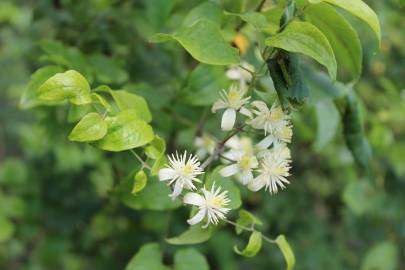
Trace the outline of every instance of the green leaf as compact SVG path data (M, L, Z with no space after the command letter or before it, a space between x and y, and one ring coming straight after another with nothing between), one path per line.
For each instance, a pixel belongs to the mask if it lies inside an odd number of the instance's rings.
M205 1L191 10L187 15L183 21L182 25L187 27L191 25L197 21L201 19L205 19L211 21L217 25L221 25L222 15L222 11L218 5L210 1Z
M337 64L347 70L350 74L353 80L357 80L361 76L362 62L362 49L360 41L356 31L353 28L346 20L343 16L338 13L334 8L326 4L320 4L316 5L310 5L305 11L306 19L316 26L327 38L332 47L337 60Z
M163 139L157 135L155 135L155 137L153 141L149 143L149 144L145 149L145 153L149 158L154 159L158 159L165 153L166 149L166 144L164 140L165 139Z
M356 97L353 92L349 92L345 98L346 103L346 107L342 117L343 123L343 130L344 136L346 143L354 158L356 162L362 169L366 169L371 159L372 153L371 148L366 137L365 136L364 131L363 122L360 115L360 110L358 101Z
M238 254L245 257L254 257L260 251L262 244L262 234L259 232L255 231L250 235L248 243L246 247L241 251L236 247L238 246L234 246L234 251Z
M0 216L0 243L5 241L11 238L14 233L15 229L14 225L10 220L3 216Z
M367 252L362 263L361 270L393 270L398 269L399 263L399 253L398 246L394 243L387 241L376 244L371 247Z
M99 82L108 84L111 83L115 83L119 84L123 83L128 80L128 74L116 60L112 58L107 57L101 54L95 54L90 57L90 63Z
M328 69L330 77L336 80L337 67L336 60L332 48L324 34L320 30L310 23L293 21L280 33L271 37L266 40L266 45L282 49L290 52L301 53L313 58Z
M79 105L87 104L92 102L89 83L87 81L81 74L74 70L70 70L63 73L58 73L53 76L47 80L42 84L38 90L39 98L45 100L58 102L67 99L74 104Z
M135 94L133 94L123 90L112 90L110 92L114 99L114 100L121 111L130 110L130 109L136 112L140 118L144 120L149 123L152 119L152 117L147 103L144 98Z
M241 13L237 13L225 12L226 15L230 15L240 17L242 20L251 25L259 31L270 32L274 29L274 25L270 24L267 20L266 16L265 16L259 12L255 12L251 11L252 12Z
M43 105L52 105L56 103L51 101L46 101L39 99L38 94L38 89L47 79L56 74L63 71L61 67L55 66L47 66L42 68L41 68L36 71L31 75L31 79L25 90L22 95L20 102L20 107L23 109L28 109L36 106Z
M339 111L337 109L333 101L331 100L325 100L325 101L317 103L315 106L317 118L317 133L316 140L314 144L316 149L319 151L325 147L333 138L335 136L340 119Z
M225 190L229 192L227 194L230 201L229 205L226 206L231 209L236 209L240 207L242 203L240 191L238 187L235 183L231 178L226 178L220 175L219 172L222 168L224 166L219 166L215 168L207 179L205 183L207 189L211 189L211 188L215 183L215 187L221 187L222 192L223 191Z
M165 155L163 155L155 161L152 166L150 173L150 175L154 176L158 175L159 170L164 167L167 163L167 159Z
M198 270L209 270L209 266L207 261L205 257L199 252L195 249L191 248L186 248L188 249L182 249L176 252L174 259L174 269L177 270L191 270L189 269Z
M145 187L147 183L147 176L143 170L140 170L139 172L134 175L134 180L132 189L132 193L135 194L143 190Z
M119 113L115 116L107 117L105 119L106 124L107 122L108 130L106 136L96 143L96 146L104 150L111 151L122 151L142 146L152 141L154 137L153 128L142 119L138 118L137 112L132 110L127 110Z
M107 131L107 124L98 113L89 113L84 116L80 121L73 129L68 138L72 141L85 142L98 140L102 138L106 135Z
M202 19L189 26L184 26L176 32L172 34L160 34L156 35L151 38L151 42L159 42L166 41L170 38L178 42L197 60L203 63L214 65L224 65L239 64L240 61L238 51L225 41L218 26L213 22L208 20Z
M187 85L184 90L183 101L188 104L198 106L205 106L213 104L219 97L220 89L225 89L229 87L230 83L228 78L226 77L224 69L222 66L215 66L203 64L199 64L190 74L187 81Z
M279 235L275 240L282 253L287 264L287 270L291 270L294 268L295 262L295 257L293 252L291 248L284 235Z
M375 33L380 44L381 42L381 32L379 20L375 13L367 4L360 0L309 0L310 3L315 4L322 2L326 2L344 9L349 12L353 15L358 17L368 24Z
M162 256L159 245L155 243L150 243L143 245L140 249L130 261L126 266L125 270L144 270L148 269L152 270L170 270L170 268L166 266L162 263Z
M156 210L165 210L174 209L178 208L182 203L178 200L173 200L168 196L171 192L170 188L163 183L159 181L158 177L149 177L146 187L140 191L135 195L131 193L133 186L133 177L129 177L121 182L117 188L113 193L115 197L119 198L125 205L131 208L139 210L139 209Z
M236 221L237 224L244 227L249 227L249 226L257 224L258 225L262 225L262 221L256 217L251 213L246 210L242 209L239 212L239 216L237 220ZM237 226L235 226L235 230L237 234L241 234L243 231L243 229Z
M186 245L202 243L210 239L213 231L212 227L207 227L209 228L204 229L199 225L193 225L195 226L191 226L185 231L181 234L179 236L166 239L167 242L174 245Z
M96 93L92 93L91 95L93 102L94 103L99 104L104 107L105 110L110 113L113 113L114 111L112 107L106 100L104 97Z

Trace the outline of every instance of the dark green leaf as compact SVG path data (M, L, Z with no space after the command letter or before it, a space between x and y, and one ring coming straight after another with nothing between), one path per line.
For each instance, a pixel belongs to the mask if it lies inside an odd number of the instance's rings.
M382 242L375 245L370 248L367 252L362 263L361 270L393 270L398 269L399 263L399 252L398 247L394 242L385 241L387 242Z
M195 226L190 226L188 230L185 231L181 234L179 236L166 239L167 242L174 245L181 245L196 244L204 242L210 239L213 231L212 227L209 227L205 229L202 228L201 225L193 225Z
M139 251L135 255L126 266L125 270L170 270L170 268L166 266L162 263L162 256L159 245L155 243L148 243L141 247Z
M340 119L339 111L337 109L333 101L331 100L326 100L315 105L317 120L317 134L315 143L315 149L319 150L323 149L333 138L335 136Z

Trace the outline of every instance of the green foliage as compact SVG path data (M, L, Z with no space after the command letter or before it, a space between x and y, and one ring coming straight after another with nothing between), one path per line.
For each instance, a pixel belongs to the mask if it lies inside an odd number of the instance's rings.
M251 213L243 209L242 208L239 212L239 216L237 220L236 221L237 225L245 227L248 227L256 225L262 225L263 223L261 220L256 217ZM236 225L235 230L237 234L241 234L243 230L242 228L237 226Z
M137 111L133 110L126 110L121 112L114 116L109 116L105 118L105 122L107 123L108 129L107 133L101 140L97 141L96 146L103 150L114 151L122 151L138 147L143 146L152 141L154 137L153 128L149 125L142 119L138 117Z
M201 270L209 270L209 266L207 261L203 255L196 250L191 248L187 248L189 249L182 249L176 252L174 259L174 263L175 265L174 269L177 270L186 270L190 269Z
M134 180L132 189L132 193L135 194L138 192L142 191L145 187L147 183L147 177L146 173L142 170L141 170L134 175Z
M249 241L245 248L241 251L236 247L238 246L234 246L234 251L238 254L245 257L254 257L260 251L262 244L262 234L259 232L252 232L252 233L249 238Z
M161 252L158 244L153 243L149 243L141 247L137 254L132 258L124 270L141 270L148 269L165 270L169 270L170 268L164 265L163 266Z
M39 98L47 101L51 101L58 102L63 101L67 99L71 102L76 105L81 105L91 103L90 87L86 79L78 72L73 70L70 70L63 73L57 73L47 80L39 87L38 92Z
M375 245L370 248L367 253L362 264L361 270L371 270L373 269L377 270L381 269L388 270L398 269L398 248L394 243L386 241L387 242L382 242Z
M379 20L377 16L373 10L365 3L361 0L307 0L311 3L315 3L326 2L337 6L346 10L352 14L358 17L368 24L375 33L380 44L381 42L381 32Z
M69 140L74 141L83 142L94 141L98 140L102 138L106 135L107 131L107 124L98 113L87 113L73 129L69 136Z
M291 270L294 268L295 262L295 257L293 252L291 248L284 235L279 235L275 240L283 255L287 265L287 270Z
M192 24L193 25L184 26L176 32L172 34L160 34L156 35L151 38L151 42L161 42L173 39L180 43L195 59L205 64L220 65L239 64L239 57L237 51L226 42L223 37L218 26L213 22L211 20L201 19Z
M177 237L173 237L166 239L167 242L174 245L184 245L197 244L205 242L211 238L213 232L213 228L209 227L205 229L200 226L202 225L194 225L192 226L191 226L185 231L178 236Z
M273 47L280 48L290 52L301 53L311 57L326 67L332 80L336 78L337 68L336 60L331 46L328 40L320 30L313 25L307 22L300 22L292 21L285 29L285 30L271 37L266 40L266 45Z
M120 91L115 90L117 91L110 91L110 92L120 111L131 110L136 113L138 117L144 120L148 123L152 121L152 116L150 112L147 104L144 98L140 96L133 94L123 90L118 90Z

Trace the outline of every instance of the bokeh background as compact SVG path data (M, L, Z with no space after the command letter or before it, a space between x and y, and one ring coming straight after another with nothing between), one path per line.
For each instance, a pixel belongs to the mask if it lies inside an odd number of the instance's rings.
M67 136L82 112L68 107L40 107L23 95L33 72L46 63L79 70L94 85L107 84L116 89L122 88L145 96L152 108L154 129L168 141L168 150L193 148L194 130L188 123L196 122L205 109L199 101L207 96L197 91L211 83L203 76L220 76L217 69L202 68L194 73L194 81L190 84L190 74L197 65L180 47L173 44L158 46L147 43L149 34L174 28L185 14L201 1L138 0L91 0L85 1L63 0L0 0L0 269L99 269L122 269L141 246L148 242L160 242L165 261L170 264L178 247L166 244L163 238L179 233L186 228L187 211L183 207L169 212L144 209L153 207L123 204L116 192L120 183L137 169L138 164L129 153L107 153L88 145L69 142ZM253 194L243 189L244 206L262 219L265 224L260 228L269 236L285 233L296 255L297 264L295 269L328 270L342 269L385 270L405 269L405 31L405 5L399 0L367 0L381 19L383 38L381 49L377 51L373 34L360 21L352 20L361 37L364 48L363 75L354 88L360 98L366 134L373 151L369 174L357 169L343 139L341 124L327 126L320 118L325 114L332 118L338 117L313 100L294 115L293 174L289 188L273 197L263 192ZM230 228L221 228L211 240L195 247L205 254L212 269L285 269L283 258L276 246L267 245L255 258L247 259L233 253L233 244L241 242ZM239 8L245 1L218 0L230 10ZM211 116L206 127L215 133L218 119ZM184 88L197 90L179 97L178 90ZM155 200L151 194L144 200Z

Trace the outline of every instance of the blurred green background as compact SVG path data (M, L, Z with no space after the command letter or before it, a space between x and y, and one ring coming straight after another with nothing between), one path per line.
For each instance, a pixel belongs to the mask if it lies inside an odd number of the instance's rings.
M94 85L108 84L115 89L123 88L146 97L152 110L154 129L168 141L168 152L178 149L193 149L193 131L182 118L197 122L204 109L204 98L212 99L197 91L178 94L178 89L206 86L203 74L221 73L224 69L201 68L193 73L201 80L190 84L190 74L197 64L176 44L152 45L146 41L150 34L175 28L188 11L202 1L158 0L91 0L85 1L63 0L0 0L0 269L124 269L128 261L143 244L153 241L161 244L165 262L170 264L178 247L164 243L165 236L178 234L186 228L187 211L183 207L172 211L156 211L156 206L125 206L115 194L118 184L138 169L138 164L129 153L107 153L88 145L69 142L67 136L81 114L78 108L60 107L39 107L23 94L33 72L47 63L78 70ZM375 270L405 269L405 45L405 9L402 0L367 0L381 19L383 38L381 50L377 52L372 33L361 22L353 21L361 34L364 51L363 76L354 88L362 101L362 112L366 133L373 150L370 173L366 175L357 169L341 135L341 124L324 126L325 107L312 101L294 114L293 173L289 188L273 197L266 193L250 193L243 189L244 207L264 220L263 232L270 236L285 233L296 255L296 269L352 269ZM233 245L239 242L231 228L223 227L209 242L196 246L206 256L211 269L285 269L283 258L276 246L266 245L256 258L246 259L233 253ZM219 1L229 10L236 10L243 4L255 6L257 1L224 1ZM206 126L214 131L219 118L211 117Z

